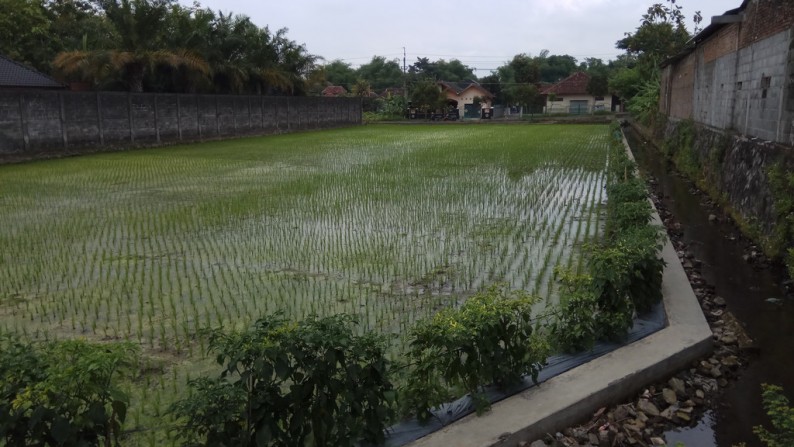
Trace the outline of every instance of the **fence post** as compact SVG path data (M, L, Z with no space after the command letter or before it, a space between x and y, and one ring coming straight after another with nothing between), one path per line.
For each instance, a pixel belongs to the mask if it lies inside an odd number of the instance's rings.
M218 101L219 102L218 96L220 95L215 95L215 106L216 130L216 134L219 138L220 136L220 118Z
M20 93L18 97L18 101L20 120L20 128L24 150L28 151L30 146L27 122L25 102L23 98L25 93Z
M101 97L98 91L95 96L96 101L97 115L97 122L100 144L100 146L104 146L104 137L103 120L101 102Z
M183 139L181 123L181 105L180 107L181 99L180 101L181 95L177 94L175 94L176 100L177 122L178 138L180 141Z
M237 106L236 108L237 103L236 98L237 100L237 96L234 96L232 100L232 111L233 123L234 135L237 136L238 134L237 127L238 129L237 122Z
M128 115L129 130L131 143L134 144L135 140L134 124L134 120L132 110L132 93L128 91L127 95Z
M158 113L158 107L157 105L160 94L156 93L154 96L154 121L156 137L156 140L158 144L161 142L160 135L160 125Z
M199 140L203 139L202 138L201 123L200 99L200 96L198 95L194 95L194 98L196 106L197 128Z
M63 146L65 149L68 148L68 137L66 127L66 119L64 101L62 92L58 92L59 106L59 114Z

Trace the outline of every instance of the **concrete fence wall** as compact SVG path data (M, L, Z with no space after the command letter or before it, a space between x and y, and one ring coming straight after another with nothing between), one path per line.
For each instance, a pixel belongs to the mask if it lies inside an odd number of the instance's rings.
M300 130L328 128L362 123L361 100L353 98L237 96L101 92L18 91L0 91L0 156L32 156L43 153L68 153L76 150L128 147L251 135L279 133Z

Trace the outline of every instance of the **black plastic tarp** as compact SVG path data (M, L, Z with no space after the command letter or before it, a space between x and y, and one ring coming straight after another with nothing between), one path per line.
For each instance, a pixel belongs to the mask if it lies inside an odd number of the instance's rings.
M619 348L639 340L667 326L666 312L662 303L658 303L651 311L635 319L633 326L625 340L621 343L614 343L598 342L591 351L570 355L554 355L547 359L547 363L539 374L538 381L540 383ZM474 405L468 395L433 410L434 417L423 426L415 419L404 421L389 428L386 445L390 447L402 446L438 430L474 412ZM498 390L494 387L486 387L486 395L490 403L494 403L534 386L533 381L527 375L523 382L508 390Z

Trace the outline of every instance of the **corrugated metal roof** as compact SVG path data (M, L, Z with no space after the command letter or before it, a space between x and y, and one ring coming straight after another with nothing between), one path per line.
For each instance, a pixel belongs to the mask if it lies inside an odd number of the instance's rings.
M65 88L65 86L50 77L16 62L1 54L0 55L0 88L6 87L25 88Z

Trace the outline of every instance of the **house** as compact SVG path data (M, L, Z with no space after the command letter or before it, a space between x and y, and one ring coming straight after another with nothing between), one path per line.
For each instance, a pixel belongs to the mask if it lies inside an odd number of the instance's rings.
M346 96L348 92L343 86L328 86L321 91L321 96L326 97L335 97Z
M0 90L39 89L66 89L65 85L46 75L12 60L4 55L0 54Z
M587 88L590 78L589 74L582 72L577 72L556 83L541 90L540 94L546 96L546 100L545 113L568 113L577 114L590 113L601 110L611 110L612 106L612 95L600 96L595 96L588 93Z
M794 144L794 43L794 3L771 0L744 0L739 7L727 11L721 15L712 17L710 24L688 42L686 49L662 64L659 111L674 120L691 119L695 122L718 129L730 129L745 135L786 144Z
M468 118L481 118L481 109L490 109L492 105L493 95L478 83L472 80L468 80L463 82L438 81L438 85L446 96L448 105L457 109L460 117Z

